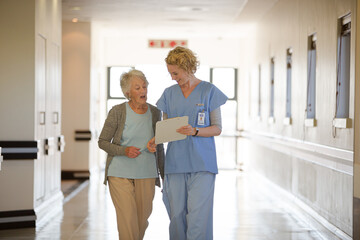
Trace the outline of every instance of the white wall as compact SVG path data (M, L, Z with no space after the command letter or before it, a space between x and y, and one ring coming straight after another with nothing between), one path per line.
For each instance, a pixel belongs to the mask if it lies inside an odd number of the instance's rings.
M354 22L356 1L352 0L343 1L307 0L285 1L279 0L257 26L256 47L252 48L253 59L242 58L240 75L239 93L241 99L239 109L240 128L244 130L241 134L244 138L240 146L239 159L244 159L249 167L264 176L291 193L309 206L316 212L347 234L352 235L353 150L354 128L341 129L337 128L334 138L332 122L334 116L336 97L336 66L338 19L351 11ZM317 111L316 115L317 127L304 127L307 90L307 37L315 32L317 33L317 49L316 84L317 92L316 101ZM286 50L289 46L293 49L292 98L292 125L282 124L285 117L286 87ZM273 56L275 60L275 123L269 123L270 99L270 60ZM351 57L350 102L350 118L354 120L354 83L355 59L353 53ZM258 98L259 64L261 68L261 119L257 118L258 106ZM355 28L352 28L351 53L355 52Z
M355 116L358 116L354 120L355 137L354 140L354 187L353 210L354 214L353 217L354 221L353 222L353 238L355 239L360 238L360 117L359 119L360 113L360 94L355 94ZM356 46L355 59L355 78L357 79L355 85L355 92L358 93L360 92L360 80L359 82L360 74L360 61L359 63L360 55L360 48L357 46L360 46L360 5L358 2L357 6L356 27L356 39L355 43L357 47Z
M6 37L3 35L0 40L1 45L0 64L0 106L1 118L0 137L4 140L31 140L34 136L34 97L35 92L34 77L35 72L34 51L35 41L34 37L35 25L35 6L33 2L29 1L22 1L18 2L12 1L0 1L0 29L6 33ZM17 11L9 11L9 9L17 9ZM23 7L16 7L20 4ZM20 127L21 131L17 131Z
M90 59L91 53L90 49L91 45L91 24L82 22L77 23L67 22L63 22L62 35L62 75L63 79L62 84L62 112L63 110L62 121L63 133L65 137L66 145L63 155L62 166L62 171L89 171L90 167L89 162L89 141L75 141L75 130L90 130Z
M0 174L0 190L1 194L0 211L29 210L35 212L38 221L49 212L48 205L52 204L51 209L57 209L62 208L62 200L63 196L60 189L60 153L57 149L57 139L60 134L60 128L61 122L56 122L54 116L61 116L61 104L60 93L61 77L60 73L61 43L61 1L20 1L5 0L0 2L0 27L4 33L0 39L0 109L1 114L0 123L0 141L38 141L37 159L30 159L4 160ZM45 154L45 140L48 139L51 146L52 153ZM5 221L16 223L18 219L9 218ZM39 117L43 112L45 121L41 123Z

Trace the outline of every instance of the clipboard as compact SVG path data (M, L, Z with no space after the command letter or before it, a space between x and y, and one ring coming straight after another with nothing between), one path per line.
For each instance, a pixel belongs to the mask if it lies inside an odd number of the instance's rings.
M182 116L184 117L180 117L170 118L162 121L158 121L156 124L155 139L155 144L159 144L161 143L174 141L181 140L185 139L188 136L176 132L176 129L180 128L180 127L188 125L188 116Z

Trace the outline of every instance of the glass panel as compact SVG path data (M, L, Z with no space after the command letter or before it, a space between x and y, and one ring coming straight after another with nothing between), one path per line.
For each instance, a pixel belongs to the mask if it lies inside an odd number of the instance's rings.
M274 117L274 60L272 57L271 62L271 67L270 72L271 70L270 87L270 117Z
M127 101L127 99L108 99L107 102L107 112L109 112L113 106L118 105L116 104L120 104Z
M315 97L316 99L316 53L315 42L311 41L310 42L311 46L309 47L308 54L308 71L307 102L307 118L315 118L316 106Z
M338 62L339 66L338 72L337 93L337 97L336 118L349 118L349 105L350 71L350 41L351 37L350 32L340 37L339 46L339 58Z
M201 80L204 81L210 82L210 67L206 65L200 65L198 69L195 74L196 77Z
M125 98L122 92L120 85L120 78L121 74L128 71L132 69L132 67L110 67L109 76L109 97L112 98L117 98L122 97L120 98Z
M166 88L176 84L176 82L172 80L170 75L165 64L161 65L143 64L145 65L136 65L135 68L143 72L145 75L149 83L148 90L148 98L147 102L151 104L155 105L157 101L161 96L163 92ZM200 66L198 70L195 75L201 80L209 81L210 71L208 66Z
M287 60L286 58L287 64L287 77L286 94L286 117L290 118L291 116L291 87L292 69L292 54L288 52L287 55Z
M231 99L235 97L235 69L233 68L213 68L212 77L212 83L218 87L229 99Z
M259 64L258 79L258 117L261 117L261 67Z
M168 87L177 83L176 82L172 80L169 73L168 72L165 64L158 65L152 64L145 64L143 65L136 65L135 68L143 72L145 75L149 83L148 90L148 97L147 102L153 105L156 105L156 103L161 96L166 87Z
M218 163L218 167L221 169L234 169L236 165L236 139L235 135L236 129L236 120L237 104L236 100L228 100L225 104L221 106L222 126L222 132L220 136L215 137L216 144L216 148Z
M236 130L236 118L237 104L236 100L228 100L225 104L221 106L222 126L222 134L227 135L234 135L234 133Z

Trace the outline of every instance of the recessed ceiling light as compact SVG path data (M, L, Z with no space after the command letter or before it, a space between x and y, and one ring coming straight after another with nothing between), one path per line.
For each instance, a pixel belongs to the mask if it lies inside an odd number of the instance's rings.
M199 7L186 6L183 6L179 7L168 8L166 9L172 11L189 12L198 12L202 11L200 12L208 11L208 9L207 8Z
M205 11L206 9L198 7L194 7L190 10L193 11Z

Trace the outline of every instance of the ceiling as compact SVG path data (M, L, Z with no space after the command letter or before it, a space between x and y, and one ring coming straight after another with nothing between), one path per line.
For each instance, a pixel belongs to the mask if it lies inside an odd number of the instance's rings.
M210 32L214 33L221 32L235 33L234 29L245 29L256 24L257 21L275 4L277 0L174 0L62 0L63 21L70 21L74 18L78 18L79 22L95 22L109 29L118 29L122 28L133 29L144 29L149 32L160 31L168 33L175 32L199 33Z

